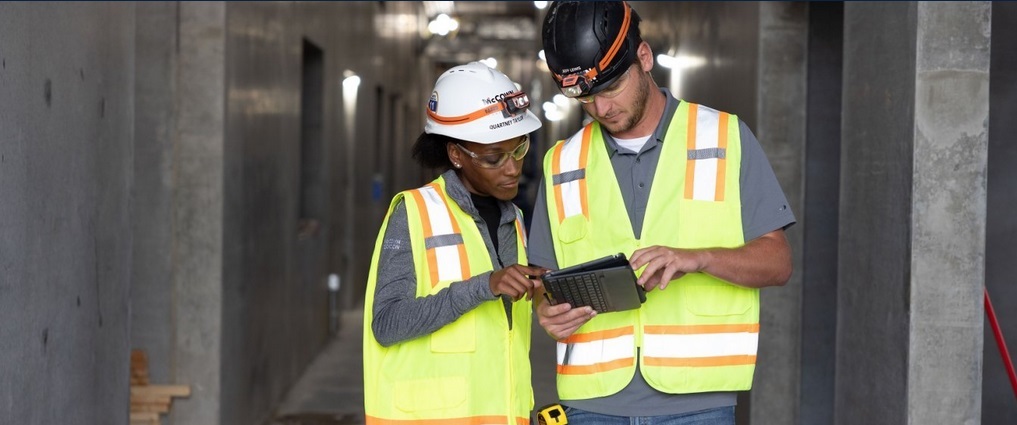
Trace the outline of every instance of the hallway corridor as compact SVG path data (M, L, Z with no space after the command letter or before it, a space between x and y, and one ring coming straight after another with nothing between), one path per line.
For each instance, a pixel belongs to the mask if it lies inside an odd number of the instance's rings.
M351 309L342 314L339 335L328 342L323 350L308 367L274 413L274 420L265 425L359 425L364 423L362 349L363 309ZM535 409L557 401L554 370L554 341L546 335L534 317L531 352L532 377L534 389Z

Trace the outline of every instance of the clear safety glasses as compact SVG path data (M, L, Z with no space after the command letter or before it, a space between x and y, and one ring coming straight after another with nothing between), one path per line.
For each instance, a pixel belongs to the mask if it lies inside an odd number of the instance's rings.
M593 103L597 97L604 98L614 98L624 91L628 84L629 80L632 80L631 69L636 65L632 65L628 70L608 87L597 94L585 96L575 97L580 103L587 104Z
M494 169L499 168L505 164L509 158L519 161L523 159L527 153L530 145L529 136L522 136L522 140L520 144L516 146L513 150L505 152L481 154L477 154L457 143L454 145L471 157L472 162L477 166L481 168Z

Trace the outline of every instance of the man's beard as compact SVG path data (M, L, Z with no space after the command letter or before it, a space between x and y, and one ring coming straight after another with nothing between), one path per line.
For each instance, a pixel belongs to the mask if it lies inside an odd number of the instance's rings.
M608 130L612 134L624 133L632 129L640 122L644 115L648 98L648 89L644 75L640 72L637 80L635 98L630 111L628 118L623 121L619 126L613 128L608 124L602 123Z

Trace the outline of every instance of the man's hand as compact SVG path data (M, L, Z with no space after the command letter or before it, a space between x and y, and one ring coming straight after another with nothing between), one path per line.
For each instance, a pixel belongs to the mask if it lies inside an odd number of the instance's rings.
M537 267L531 267L515 264L492 273L489 283L490 289L495 296L506 295L510 296L514 301L518 301L525 294L527 301L533 298L535 289L540 288L541 284L539 277L548 270Z
M590 306L585 306L573 309L568 303L553 305L545 300L538 300L536 309L538 321L548 334L558 341L571 335L580 327L591 319L596 316L596 312Z
M633 269L646 268L637 281L648 291L656 287L663 290L671 280L677 279L688 273L702 272L740 286L752 288L759 288L784 285L789 279L793 270L790 246L782 229L778 229L758 237L738 247L732 248L685 249L662 246L653 246L636 250L629 259Z
M653 246L636 250L631 256L630 263L636 271L643 266L647 267L637 281L647 292L657 287L663 290L671 280L678 279L686 274L700 271L704 268L701 252L699 251L661 246Z

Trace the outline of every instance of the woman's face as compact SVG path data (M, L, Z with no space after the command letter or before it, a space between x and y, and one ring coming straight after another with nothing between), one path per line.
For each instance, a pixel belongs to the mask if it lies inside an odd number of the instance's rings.
M483 196L491 196L503 201L510 201L517 195L519 179L522 171L522 161L529 148L529 140L527 136L523 136L491 144L484 144L462 141L458 143L449 143L447 147L449 156L466 188L472 193Z

